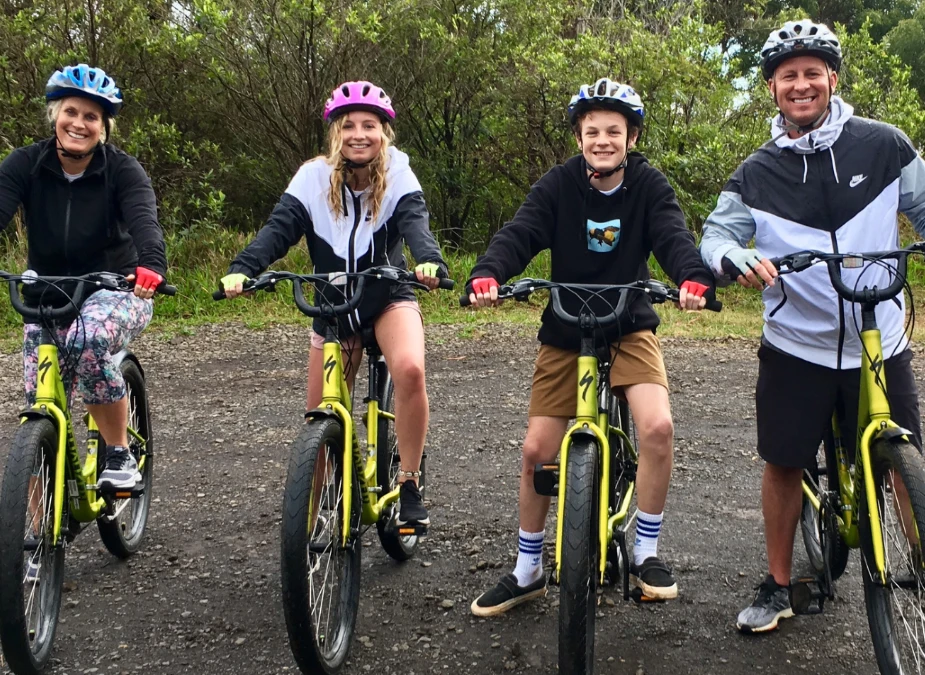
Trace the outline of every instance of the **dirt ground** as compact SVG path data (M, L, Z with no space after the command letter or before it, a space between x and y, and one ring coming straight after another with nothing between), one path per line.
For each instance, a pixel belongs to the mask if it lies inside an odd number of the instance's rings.
M253 332L238 326L206 327L184 337L144 336L133 345L145 367L152 396L157 449L155 495L146 546L125 564L106 553L93 527L86 530L67 551L65 601L50 672L60 675L126 673L243 675L297 672L287 642L280 601L279 514L289 446L302 424L307 327L287 326ZM532 329L502 325L485 334L463 338L455 327L429 327L427 365L432 418L428 443L428 498L433 526L413 561L397 565L383 552L374 531L364 537L360 615L347 674L389 674L530 672L556 673L558 590L552 587L546 598L493 620L477 620L469 611L470 602L512 568L516 555L518 471L536 341ZM742 637L733 627L737 612L749 603L766 570L759 502L761 463L754 451L753 389L757 371L756 342L743 340L704 342L665 339L664 344L676 430L676 463L660 548L677 576L681 598L669 604L637 606L609 588L600 602L596 640L597 672L639 675L662 673L876 673L855 554L839 589L839 598L820 616L802 616L783 623L777 633L757 638ZM0 356L0 467L5 463L21 392L19 357ZM798 544L797 570L806 568L805 555Z

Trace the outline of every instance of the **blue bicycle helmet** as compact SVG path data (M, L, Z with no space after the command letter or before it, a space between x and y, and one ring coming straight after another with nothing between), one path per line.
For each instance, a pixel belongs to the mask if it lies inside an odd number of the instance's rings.
M642 129L645 113L641 98L635 90L628 85L613 81L608 78L602 78L592 85L582 85L579 91L571 100L568 106L568 111L570 124L574 127L580 115L593 108L603 108L617 111L626 116L631 125Z
M46 101L52 101L72 96L81 96L97 102L111 118L116 116L120 110L123 104L122 94L112 78L107 75L102 69L91 67L86 64L79 64L75 66L67 66L62 70L53 72L46 85Z

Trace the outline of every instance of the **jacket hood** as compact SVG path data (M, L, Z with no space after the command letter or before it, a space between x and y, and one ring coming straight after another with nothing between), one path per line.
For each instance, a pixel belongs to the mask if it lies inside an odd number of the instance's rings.
M581 153L568 159L563 165L569 174L581 189L585 191L591 189L587 163ZM637 151L631 151L628 155L622 184L624 188L634 183L638 178L644 167L649 164L647 158Z
M775 143L780 149L789 149L800 154L810 154L831 148L839 137L845 124L853 115L854 111L853 107L838 96L832 96L830 103L830 112L823 125L816 129L796 139L791 138L787 135L788 127L780 113L772 120L771 133Z
M33 166L32 174L33 178L38 172L40 168L45 168L62 177L64 176L63 168L56 155L57 139L53 136L38 144L39 154ZM107 150L106 144L100 143L92 156L91 161L84 173L87 176L104 171L108 163Z

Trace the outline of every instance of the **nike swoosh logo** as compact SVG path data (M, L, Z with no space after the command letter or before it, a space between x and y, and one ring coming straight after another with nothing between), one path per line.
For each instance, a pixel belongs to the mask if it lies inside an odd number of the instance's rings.
M866 180L867 176L858 177L856 176L851 179L849 186L853 188L865 180Z

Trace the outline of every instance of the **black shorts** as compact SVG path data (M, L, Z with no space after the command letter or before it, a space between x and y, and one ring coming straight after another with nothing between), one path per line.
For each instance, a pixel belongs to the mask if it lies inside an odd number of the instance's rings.
M759 455L768 463L784 467L811 468L814 464L818 449L825 433L830 428L833 411L838 410L843 442L851 457L854 453L861 369L836 370L805 361L762 344L758 351L759 372L756 390L756 409ZM884 361L892 420L912 432L914 445L921 451L921 427L917 386L911 365L912 357L911 349Z

